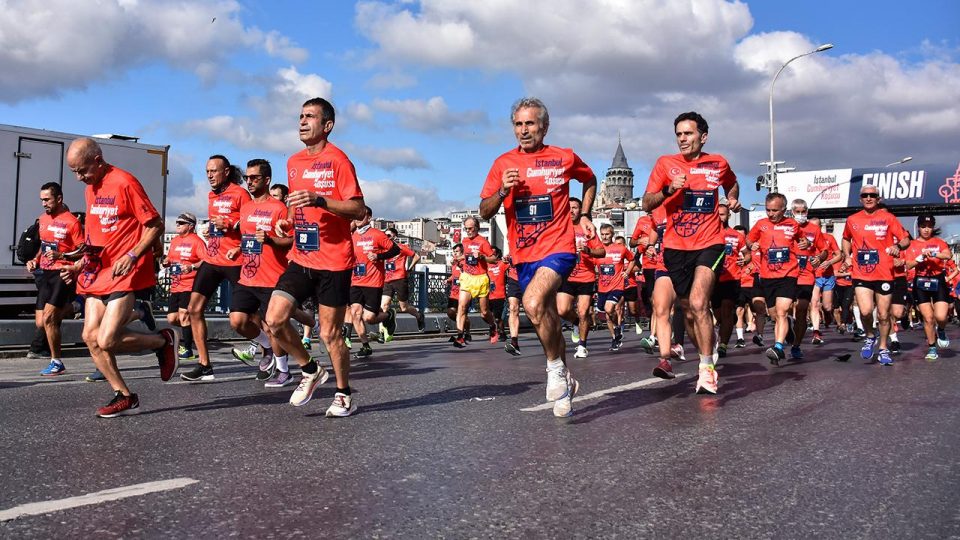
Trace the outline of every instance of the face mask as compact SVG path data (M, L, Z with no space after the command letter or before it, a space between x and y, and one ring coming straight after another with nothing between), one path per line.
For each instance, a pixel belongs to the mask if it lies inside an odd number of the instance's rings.
M794 219L801 225L806 223L807 221L807 214L794 214Z

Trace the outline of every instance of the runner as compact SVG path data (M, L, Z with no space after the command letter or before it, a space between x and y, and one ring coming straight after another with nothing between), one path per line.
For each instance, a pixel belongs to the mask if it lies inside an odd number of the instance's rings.
M719 265L720 271L718 279L718 284L715 288L711 299L711 303L719 328L718 332L719 342L717 350L718 357L722 358L727 356L727 346L737 320L736 309L741 296L741 281L742 268L750 262L750 253L746 246L745 234L729 227L730 210L726 203L722 202L718 207L718 214L723 225L724 255L724 261ZM738 344L743 341L741 334Z
M72 142L67 152L67 164L81 182L86 183L85 196L88 216L83 259L72 265L62 267L61 276L67 284L77 282L77 292L86 296L83 336L97 369L104 375L114 391L113 400L97 410L97 416L106 418L139 413L139 398L127 386L117 367L116 354L152 350L157 354L161 379L168 382L178 368L179 333L171 329L164 329L154 334L144 334L124 328L135 308L135 292L151 287L156 283L153 246L163 233L163 222L137 179L127 172L105 162L100 146L91 138L79 138Z
M278 200L282 203L286 204L287 197L289 192L289 187L283 184L278 183L271 186L269 191L271 196Z
M600 227L599 236L605 252L603 257L594 260L598 273L597 301L596 310L606 312L607 326L612 338L609 350L613 352L619 351L622 346L623 336L621 322L621 312L618 304L623 297L624 285L626 276L634 270L633 255L631 250L624 245L613 241L614 230L612 225L608 223Z
M364 218L352 222L352 240L356 261L350 286L350 316L357 334L361 341L361 347L356 355L357 359L371 356L373 352L369 344L369 337L366 331L366 323L376 326L382 323L384 328L383 342L391 341L396 330L396 312L390 307L382 311L380 305L383 289L385 273L384 262L401 254L401 250L386 234L370 225L373 210L365 206Z
M812 344L820 346L823 342L823 336L820 330L821 318L824 322L824 326L828 328L833 317L834 299L834 291L837 285L837 280L834 270L835 265L842 261L842 254L833 234L822 234L826 244L827 258L814 268L815 281L810 304L810 315L813 331ZM809 225L820 230L821 223L819 218L809 218Z
M717 277L715 269L723 256L722 228L717 208L719 200L718 191L723 186L731 212L740 211L739 188L736 177L724 157L704 152L703 147L708 137L708 124L702 116L694 112L680 114L674 121L675 134L680 154L659 157L650 175L642 206L650 212L663 204L667 214L667 224L664 235L664 261L679 304L694 331L691 337L699 352L700 362L696 393L716 393L718 380L713 358L715 341L713 319L709 310L709 303Z
M210 300L225 280L236 286L240 276L242 261L238 256L241 236L239 231L240 209L252 199L248 191L239 185L242 180L227 158L221 155L214 155L209 158L206 165L206 173L211 190L208 194L208 210L210 222L207 231L207 244L203 261L195 277L188 308L194 343L197 349L198 365L188 372L181 374L181 379L190 382L202 382L214 380L214 373L207 346L207 328L205 318L205 310ZM267 342L266 336L261 336L261 342Z
M571 272L563 281L557 295L557 306L559 315L574 325L572 340L577 346L574 358L587 358L589 353L586 345L589 332L592 325L591 307L597 279L596 275L595 258L602 258L607 254L603 244L594 236L588 238L585 229L575 222L574 227L577 253L577 264ZM569 207L572 221L580 217L582 201L574 197L570 197Z
M760 271L761 289L763 296L761 306L754 309L758 312L769 309L775 321L774 334L775 344L764 352L772 365L777 366L785 359L784 345L788 340L792 343L794 339L789 336L791 329L788 315L797 295L797 279L799 275L799 258L801 250L807 250L811 245L807 236L799 232L800 227L794 219L785 217L786 205L786 197L779 193L769 193L765 200L767 217L759 220L751 229L747 236L747 243L752 251L760 251ZM763 328L758 321L758 333Z
M807 204L803 199L797 199L792 202L793 219L798 223L797 234L805 236L809 245L805 248L798 248L797 255L798 271L794 312L793 337L791 341L791 359L801 361L804 357L801 346L808 327L807 323L815 285L815 271L823 261L830 260L839 254L827 252L829 245L821 232L819 225L808 222L807 215L808 211Z
M49 182L42 185L39 194L44 213L39 216L39 231L40 249L35 258L26 262L27 271L33 273L38 291L35 309L35 323L37 328L44 331L51 355L50 364L39 373L43 376L56 376L65 373L66 369L62 361L61 334L61 323L64 318L73 315L73 301L76 296L76 283L66 283L61 276L60 268L70 265L81 257L80 249L83 245L83 228L78 220L63 203L62 186L55 182Z
M502 259L502 250L497 247L493 247L494 256L496 260L488 265L488 276L490 284L489 303L490 301L490 310L494 318L497 329L497 338L502 341L507 342L506 331L504 327L503 314L505 310L506 298L506 279L509 268L509 264Z
M666 225L666 215L662 206L652 212L645 215L638 220L629 241L629 245L640 250L642 254L642 265L644 277L644 286L640 293L643 300L650 312L650 336L640 339L640 345L649 355L658 342L658 331L660 320L654 299L656 295L656 283L660 277L667 277L666 269L663 265L662 256L662 240ZM667 362L669 363L669 350L671 341L667 340ZM670 306L666 306L666 321L669 321Z
M512 257L505 257L504 261L508 263L508 268L506 282L506 290L508 317L509 340L504 346L505 351L514 356L520 356L519 340L520 314L520 309L522 294L519 283L517 269L512 261Z
M447 307L447 314L449 319L456 325L460 292L460 276L462 273L463 249L462 245L458 243L452 247L451 275L447 278L449 289ZM469 335L470 327L469 317L466 322L465 332ZM452 343L456 340L457 336L453 334L449 341Z
M464 334L465 322L468 317L468 310L473 299L477 298L481 317L489 326L489 338L491 343L495 343L497 339L495 320L489 309L489 279L487 275L487 268L489 263L494 261L492 248L487 240L479 235L479 221L473 217L469 217L463 220L464 236L461 243L464 253L462 269L463 273L460 278L460 294L457 319L458 334L453 344L458 348L462 348L466 346Z
M590 237L595 233L590 214L596 191L596 178L592 171L572 150L545 145L544 140L549 128L549 116L546 106L537 98L523 98L512 106L510 117L519 146L497 158L490 170L481 193L480 213L482 218L491 219L504 206L511 254L517 267L524 308L543 346L547 365L546 401L554 401L553 414L562 417L572 415L572 399L578 388L578 383L569 372L566 365L564 339L557 309L556 296L563 279L571 272L576 263L575 234L569 212L569 182L574 179L583 182L582 211L579 223Z
M878 360L881 365L892 365L893 360L887 347L887 341L891 328L890 311L893 289L893 259L899 257L901 251L909 247L910 237L895 216L880 206L880 196L877 186L863 185L860 190L860 198L863 209L847 218L843 236L842 248L846 262L852 268L855 296L866 336L861 351L861 358L869 361L879 347ZM873 324L874 307L876 307L879 330L879 339L877 339Z
M343 417L351 415L357 408L349 386L349 352L343 340L341 328L350 298L350 284L356 261L351 240L351 220L362 220L365 216L365 207L354 167L347 156L328 140L335 123L335 110L329 102L321 98L312 98L303 104L299 119L299 135L306 148L288 158L287 174L290 190L287 201L290 208L288 218L277 223L277 232L287 233L293 228L294 246L288 253L289 264L272 294L266 316L269 332L301 368L302 376L298 386L291 396L290 403L295 406L302 406L309 402L318 386L327 380L329 373L309 356L290 320L300 302L313 295L317 296L320 336L326 347L336 376L337 386L333 401L326 413L326 417Z
M171 240L167 256L163 259L162 266L166 267L171 278L167 320L171 326L180 328L183 337L178 352L179 360L191 360L195 358L193 350L192 330L188 310L189 302L197 269L203 264L202 257L206 249L206 244L195 232L197 219L194 214L185 212L176 217L176 236Z
M396 228L390 227L385 232L387 238L396 243L401 253L384 263L385 279L381 301L381 308L385 313L390 308L394 295L398 297L399 313L406 313L412 315L417 321L419 333L425 331L425 322L424 315L416 308L409 304L410 290L408 272L413 270L420 259L420 255L416 253L406 245L398 242L399 233Z
M888 339L890 352L896 354L901 352L901 346L898 337L898 329L912 303L913 293L910 286L913 282L913 278L908 285L907 276L906 260L901 256L893 257L893 292L891 296L891 305L890 314L891 330Z
M913 290L916 303L923 318L923 325L928 347L925 359L933 362L939 358L938 349L949 348L950 342L946 334L946 327L950 304L950 293L945 271L946 261L952 261L952 250L939 236L934 215L924 214L917 219L919 237L912 241L904 256L907 268L916 271Z
M836 284L834 297L835 301L835 312L834 317L837 322L837 327L838 333L843 334L847 332L853 333L853 317L852 306L854 301L854 297L850 269L845 263L841 252L841 261L834 264L833 270L836 277Z
M751 308L752 300L756 295L754 291L757 284L757 261L751 251L751 259L745 263L740 272L740 293L736 305L737 322L735 327L737 335L736 348L745 348L745 332L755 331L753 312ZM746 244L745 238L746 230L744 226L738 225L733 228L744 235L744 244Z

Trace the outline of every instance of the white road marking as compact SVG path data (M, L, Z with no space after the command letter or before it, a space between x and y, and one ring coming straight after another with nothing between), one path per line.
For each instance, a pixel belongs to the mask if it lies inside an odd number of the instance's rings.
M649 386L666 380L655 377L623 385L617 386L583 395L573 398L573 402L579 402L603 397L607 395L619 392ZM519 409L524 412L532 412L553 409L553 402L549 402L531 407ZM681 379L689 376L691 374L685 373L677 373L675 379Z
M38 515L82 506L90 505L163 491L178 489L198 482L198 480L187 478L175 478L175 479L142 483L123 487L110 489L84 495L57 500L25 504L6 510L0 511L0 522L28 516Z

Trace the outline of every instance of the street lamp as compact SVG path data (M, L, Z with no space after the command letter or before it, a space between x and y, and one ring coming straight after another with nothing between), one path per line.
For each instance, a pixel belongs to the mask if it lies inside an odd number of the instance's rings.
M806 56L831 49L834 45L827 43L819 46L815 49L806 53L796 56L784 63L776 73L770 85L769 102L770 136L770 159L769 163L770 171L770 192L778 192L777 179L777 167L774 155L774 130L773 107L773 94L774 86L781 72L793 61Z
M884 166L886 167L890 167L895 165L899 165L910 161L913 159L912 156L907 156L895 162L890 163Z

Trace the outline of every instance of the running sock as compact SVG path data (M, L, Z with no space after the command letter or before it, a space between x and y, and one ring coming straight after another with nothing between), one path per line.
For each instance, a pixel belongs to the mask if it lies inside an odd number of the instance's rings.
M311 375L318 373L318 365L315 360L311 360L308 364L305 365L301 368L302 372Z
M782 351L784 347L783 343L779 342L776 342L773 347Z
M282 372L289 373L288 358L287 354L280 356L275 356L277 369Z
M898 339L897 332L893 332L888 335L889 339L895 341L899 341Z
M736 333L738 341L739 340L743 340L744 338L744 329L742 328L736 328Z
M342 389L338 387L336 391L338 393L345 394L343 395L350 396L351 394L351 390L349 386L347 387L348 388Z
M518 337L511 337L511 344L516 348L518 348L519 347L518 342Z
M192 325L186 325L181 327L181 334L182 336L181 343L187 351L193 351L193 342Z
M713 366L713 360L712 355L707 355L699 354L700 360L699 366L704 367Z
M578 344L583 347L586 348L586 340L582 339L580 339Z
M261 329L259 335L252 340L265 349L271 348L270 341L268 335Z
M555 370L562 369L564 365L562 360L558 358L554 360L547 360L547 370Z

